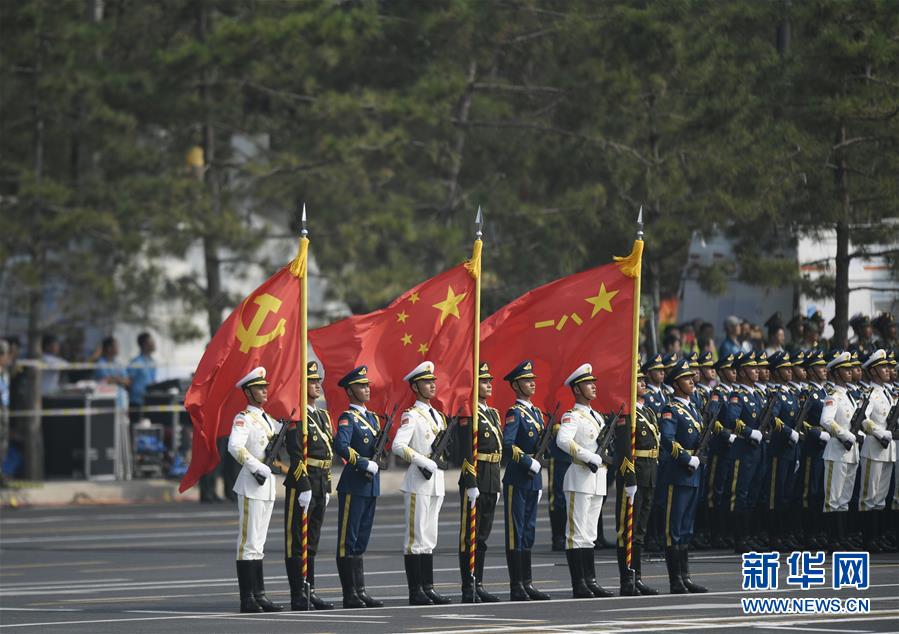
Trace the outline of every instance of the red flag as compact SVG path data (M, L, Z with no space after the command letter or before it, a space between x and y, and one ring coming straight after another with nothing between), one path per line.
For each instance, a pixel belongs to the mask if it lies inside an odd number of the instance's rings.
M484 321L481 326L480 360L488 362L496 378L493 396L494 404L502 413L515 401L510 384L500 379L522 360L530 359L534 362L538 388L533 401L545 411L550 411L561 401L561 411L571 406L573 399L571 389L563 385L565 380L580 364L590 363L597 378L597 398L593 407L600 411L617 411L623 404L630 412L631 376L634 362L633 327L636 280L631 262L634 254L620 262L605 265L563 278L532 290L502 308Z
M368 365L368 377L372 384L372 399L368 406L372 411L385 412L396 404L404 407L413 403L414 395L403 377L423 360L434 362L438 388L435 403L447 416L455 416L461 407L463 414L469 414L471 409L473 378L473 345L475 314L475 280L467 262L448 270L418 285L395 300L386 308L363 315L352 316L336 323L309 332L309 342L325 369L324 392L333 420L349 405L345 391L336 385L340 378L359 365Z
M247 406L243 392L235 387L236 382L257 366L265 366L270 384L266 411L276 418L286 417L300 406L300 385L302 381L301 350L301 275L305 274L306 249L302 248L300 254L289 266L283 268L254 291L235 309L217 331L208 346L199 364L185 399L193 424L192 458L189 467L179 486L180 493L187 490L219 463L216 439L229 434L234 416Z

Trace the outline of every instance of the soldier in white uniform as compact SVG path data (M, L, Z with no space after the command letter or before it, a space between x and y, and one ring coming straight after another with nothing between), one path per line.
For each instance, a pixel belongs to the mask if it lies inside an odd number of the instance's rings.
M886 388L891 376L889 358L886 350L880 349L872 353L863 365L869 376L872 384L868 417L861 426L866 435L860 451L862 481L859 501L865 545L865 549L871 552L879 552L883 549L877 542L880 533L878 523L880 512L885 506L895 454L894 443L890 432L886 430L887 417L894 402Z
M417 397L414 405L403 413L400 427L395 436L392 447L393 453L410 463L401 487L404 494L406 527L404 560L408 584L410 605L451 604L450 599L441 595L434 589L433 570L433 550L437 545L439 512L445 496L444 473L430 455L432 443L440 431L446 429L447 423L444 415L430 405L436 393L436 379L433 362L424 361L404 377Z
M275 481L270 468L263 463L267 443L280 429L280 423L266 414L262 408L266 401L268 384L265 367L257 367L237 382L236 387L244 392L248 404L247 408L235 416L228 444L228 451L242 466L232 491L237 494L240 531L238 537L236 562L242 613L275 612L283 610L283 606L274 604L265 596L264 579L262 563L264 546L275 499Z
M850 432L851 421L857 405L847 391L847 385L852 380L852 360L850 352L836 352L827 365L832 374L833 385L828 387L820 419L820 426L830 434L823 456L825 468L824 481L824 517L830 533L830 541L835 549L846 545L848 507L855 483L859 454L856 436Z
M576 402L573 408L563 414L556 438L557 446L572 457L572 464L564 476L563 490L567 495L566 554L572 582L573 598L610 597L613 593L596 584L594 546L598 531L598 519L606 492L606 469L599 454L599 443L605 424L602 417L589 406L596 395L596 381L590 364L582 364L566 380L564 384L572 389Z

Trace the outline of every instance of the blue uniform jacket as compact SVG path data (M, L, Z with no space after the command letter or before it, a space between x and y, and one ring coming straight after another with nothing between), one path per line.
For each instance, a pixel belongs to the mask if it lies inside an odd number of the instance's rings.
M813 402L809 410L803 426L805 434L804 446L809 455L822 454L825 444L820 441L820 434L822 429L819 425L825 399L827 395L826 388L820 385L811 384L805 394L804 398L812 398Z
M691 402L686 403L675 398L663 409L660 419L662 457L659 470L659 482L661 487L670 485L696 487L700 486L700 467L692 471L688 467L691 456L699 444L701 432L701 414Z
M529 470L530 465L533 460L531 456L537 449L544 426L544 419L538 407L526 405L519 400L506 413L503 435L503 462L506 466L503 480L504 484L535 491L542 489L542 475L533 476Z
M380 429L380 425L377 415L369 411L363 412L352 407L339 416L334 445L334 453L342 457L346 462L337 487L338 492L362 496L376 497L380 494L379 473L368 479L366 467L374 452L375 442Z
M731 447L730 454L731 458L740 458L752 452L758 451L760 446L752 444L749 439L751 431L758 428L765 401L757 390L741 385L735 385L722 412L720 419L725 428L729 429L738 436Z
M655 412L657 416L661 414L662 410L668 402L668 397L664 390L665 389L656 390L650 387L649 386L644 396L644 404L650 407Z
M794 428L801 408L798 396L789 385L780 385L775 388L778 392L778 402L776 416L784 425L779 431L772 426L769 446L774 456L789 455L796 447L790 443L791 432Z

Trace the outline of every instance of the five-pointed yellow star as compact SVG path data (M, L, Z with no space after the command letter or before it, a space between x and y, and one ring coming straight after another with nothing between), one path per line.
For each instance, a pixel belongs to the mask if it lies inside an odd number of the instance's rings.
M398 323L399 322L405 323L408 317L408 316L403 310L396 315Z
M451 286L448 286L446 299L433 305L433 307L441 311L440 318L440 324L442 325L447 316L452 315L457 318L461 318L458 308L459 303L466 297L466 293L463 293L456 295Z
M420 297L418 291L414 292L410 295L409 300L413 305L420 301Z
M403 337L401 337L401 340L404 346L406 345L410 345L412 342L412 336L408 333L404 333Z
M421 343L418 348L418 352L424 355L426 354L429 348L428 344L426 343Z
M611 301L619 291L607 291L603 282L601 284L599 291L597 295L593 297L585 298L585 301L592 304L593 306L591 317L593 317L602 310L612 312Z

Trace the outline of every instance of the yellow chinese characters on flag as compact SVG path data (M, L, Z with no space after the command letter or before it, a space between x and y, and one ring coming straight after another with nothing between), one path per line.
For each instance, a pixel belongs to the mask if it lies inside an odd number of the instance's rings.
M382 413L398 404L402 407L412 404L414 395L402 377L424 360L432 361L436 365L437 387L436 406L450 417L460 410L465 414L470 412L473 366L473 350L475 298L475 280L466 264L461 264L422 283L400 296L385 308L368 314L353 316L328 326L310 331L309 337L312 347L325 369L324 387L326 400L333 419L349 404L345 392L336 382L356 366L367 365L373 395L368 409Z

